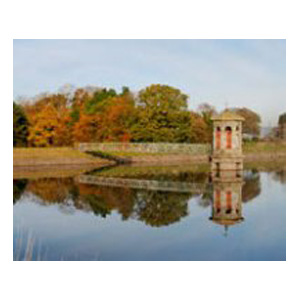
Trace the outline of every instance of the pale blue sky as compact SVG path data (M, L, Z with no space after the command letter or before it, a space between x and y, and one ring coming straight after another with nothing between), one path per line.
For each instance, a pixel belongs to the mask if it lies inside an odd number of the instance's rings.
M285 111L286 93L286 45L285 40L14 40L14 98L23 97L31 97L43 92L56 92L62 85L71 84L77 87L91 85L110 87L120 90L122 86L129 86L134 92L154 83L166 84L179 88L190 97L189 102L189 109L196 109L199 104L207 102L213 105L219 110L225 109L226 102L229 107L248 107L258 112L262 116L263 126L275 125L279 114Z

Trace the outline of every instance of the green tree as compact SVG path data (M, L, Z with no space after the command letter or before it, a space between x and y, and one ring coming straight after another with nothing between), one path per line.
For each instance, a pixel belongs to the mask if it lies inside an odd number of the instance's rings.
M103 113L106 108L109 104L110 103L110 99L118 95L114 89L110 89L108 90L104 88L95 92L91 98L86 101L84 109L87 114Z
M282 125L286 124L286 113L284 113L280 115L278 121L278 125Z
M278 134L277 134L279 138L284 139L286 138L286 113L284 113L280 115L278 121Z
M191 119L190 114L187 110L187 102L188 96L184 94L178 89L165 85L154 84L140 91L137 100L137 119L132 129L133 140L144 142L189 142L191 133L190 131Z
M15 147L19 147L26 146L27 144L28 130L28 126L29 124L26 116L21 106L17 104L14 101L13 106L13 146Z

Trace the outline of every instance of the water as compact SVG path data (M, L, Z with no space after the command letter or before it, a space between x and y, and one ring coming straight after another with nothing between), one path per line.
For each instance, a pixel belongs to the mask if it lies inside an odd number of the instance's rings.
M242 177L213 178L199 166L185 166L181 167L120 167L111 169L97 170L87 175L63 178L57 178L47 175L32 179L14 179L14 260L48 260L235 260L286 260L286 196L285 169L270 171L244 170Z

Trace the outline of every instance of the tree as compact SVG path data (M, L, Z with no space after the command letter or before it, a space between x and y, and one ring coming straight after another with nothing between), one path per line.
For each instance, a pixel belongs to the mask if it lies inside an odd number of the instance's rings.
M27 145L28 129L29 124L26 116L21 106L17 104L14 101L13 106L13 146L16 147L20 147L25 146Z
M131 128L133 124L134 120L135 109L134 105L134 101L130 94L126 93L122 96L118 96L111 99L109 107L106 109L106 113L104 115L104 123L102 128L104 140L109 141L115 141L128 142L131 138Z
M74 141L77 142L98 142L102 141L100 135L102 120L101 116L97 115L93 115L84 113L81 113L78 122L75 123L73 127L73 133Z
M197 111L198 115L198 119L195 120L195 116L193 120L197 122L192 125L194 126L194 130L198 130L198 134L199 134L199 130L201 130L201 135L197 137L199 138L198 142L203 143L210 143L212 142L213 128L213 123L211 119L214 114L216 114L216 109L212 106L207 103L204 103L199 105ZM201 124L200 121L199 116L201 119Z
M54 139L55 141L56 131L59 124L59 120L57 112L52 104L47 104L40 113L36 114L32 119L32 125L30 128L28 140L31 145L43 147L48 146L52 146L55 144Z
M84 112L88 114L103 113L108 105L109 105L111 98L112 98L118 95L114 89L110 89L108 90L104 88L105 89L100 89L96 91L95 92L92 97L86 99L84 106Z
M208 126L205 122L203 118L197 113L191 112L191 142L194 143L204 143L209 142L210 131Z
M280 115L278 121L278 137L282 139L285 139L286 137L286 113L284 113Z
M190 125L191 121L189 112L187 110L187 100L188 96L184 94L178 89L165 85L154 84L140 91L137 100L137 119L135 124L132 129L133 136L133 140L147 142L188 142L190 139Z
M259 136L260 134L260 129L261 117L255 112L247 108L232 108L228 110L230 110L234 112L243 117L244 117L245 121L243 123L243 133L250 134L255 136Z
M58 94L41 96L35 103L24 103L24 109L25 111L30 123L29 134L28 140L31 146L66 146L72 144L72 120L70 114L71 110L69 101L66 95Z
M286 113L283 113L279 116L278 121L278 125L285 125L286 123Z

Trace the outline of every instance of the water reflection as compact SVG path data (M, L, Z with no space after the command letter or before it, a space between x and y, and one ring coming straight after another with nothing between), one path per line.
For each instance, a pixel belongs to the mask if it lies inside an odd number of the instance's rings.
M214 222L228 226L242 219L242 202L247 202L258 196L261 191L259 173L253 170L244 173L243 179L240 175L225 173L218 177L216 176L211 177L208 172L194 177L190 174L179 174L179 178L189 178L189 182L176 181L173 173L169 179L164 176L164 181L157 181L152 177L140 180L142 186L137 189L137 181L113 179L109 181L110 185L106 186L101 180L90 184L82 183L76 178L48 178L13 180L14 195L13 199L14 204L22 200L22 194L26 194L33 202L45 206L57 205L63 213L71 214L78 210L92 213L103 218L109 215L116 210L123 220L133 219L141 221L150 226L157 227L166 226L178 222L189 214L188 203L194 196L198 196L200 207L212 206L212 214L211 218ZM144 188L146 184L150 189ZM113 181L114 186L110 186Z
M213 192L212 215L210 218L213 222L224 226L226 236L229 227L237 224L243 221L244 219L242 215L242 192L243 180L241 174L236 172L225 171L221 171L213 175ZM257 191L258 189L254 189Z
M196 166L182 166L173 168L157 167L124 167L100 170L72 177L58 178L50 178L46 174L44 178L22 179L13 180L14 193L13 198L14 206L14 259L18 260L27 256L33 259L60 260L171 260L281 260L285 259L285 200L285 171L278 170L267 173L251 169L239 174L230 172L213 174ZM33 242L27 236L32 234ZM39 252L39 243L42 245Z

